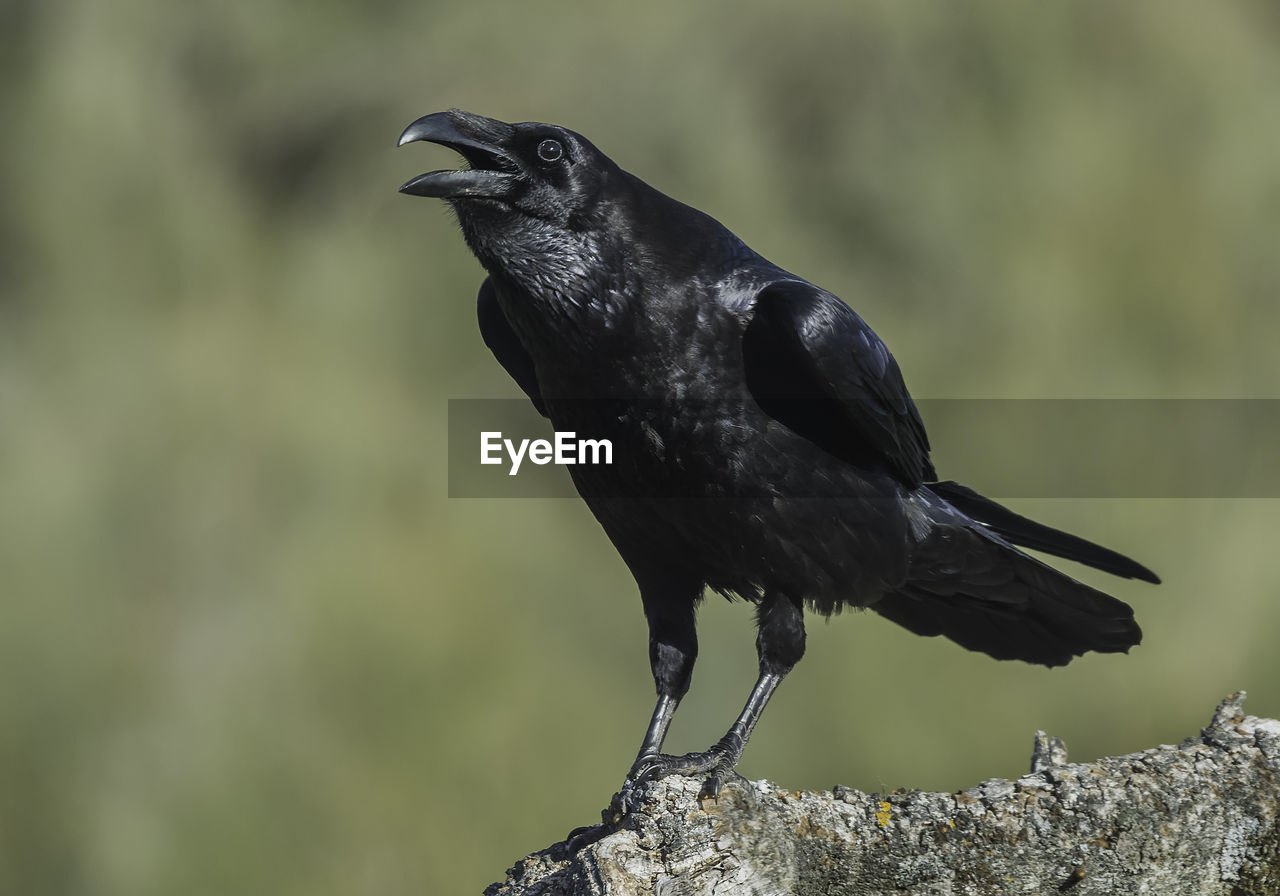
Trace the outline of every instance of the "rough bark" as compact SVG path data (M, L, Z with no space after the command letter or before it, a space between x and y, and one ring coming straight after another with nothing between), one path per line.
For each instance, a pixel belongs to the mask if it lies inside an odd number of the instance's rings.
M1086 764L1068 764L1061 742L1038 733L1031 772L1015 780L992 779L963 792L867 794L838 786L831 792L785 792L767 781L728 783L717 801L699 801L699 781L676 777L653 783L642 796L641 804L615 825L605 824L527 857L486 890L486 896L554 896L738 894L896 894L1199 894L1280 895L1280 722L1242 714L1243 691L1225 699L1202 734L1181 743Z

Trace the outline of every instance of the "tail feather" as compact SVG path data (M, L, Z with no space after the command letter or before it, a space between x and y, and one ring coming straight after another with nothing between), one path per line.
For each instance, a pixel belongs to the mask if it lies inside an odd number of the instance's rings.
M1159 584L1160 578L1149 569L1124 555L1081 538L1036 522L1016 513L967 487L953 481L929 483L927 488L965 514L1017 545L1081 563L1118 576Z
M1061 665L1088 651L1124 652L1141 641L1141 632L1129 605L1064 574L1013 547L999 535L944 508L919 544L905 583L872 607L879 614L919 635L943 635L964 647L1002 659L1015 659L1051 666Z

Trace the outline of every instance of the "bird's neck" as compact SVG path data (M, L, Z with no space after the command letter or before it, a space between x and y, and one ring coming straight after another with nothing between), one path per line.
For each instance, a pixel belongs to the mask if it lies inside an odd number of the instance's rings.
M462 226L469 246L495 281L507 287L505 293L521 295L531 306L528 312L551 319L565 317L570 319L609 312L619 285L612 281L619 279L614 265L604 259L607 251L595 233L578 233L552 226L540 227L524 221L513 238L489 226L481 230Z

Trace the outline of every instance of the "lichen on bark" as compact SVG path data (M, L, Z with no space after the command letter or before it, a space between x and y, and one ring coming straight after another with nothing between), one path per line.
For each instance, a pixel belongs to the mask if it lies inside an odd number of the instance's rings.
M676 776L652 783L640 796L640 803L614 824L603 824L521 860L486 896L693 896L703 894L780 894L842 896L1050 893L1093 894L1148 893L1280 896L1280 722L1244 715L1242 691L1225 699L1201 734L1180 743L1084 764L1068 763L1062 742L1037 732L1030 772L1013 780L993 779L956 793L909 791L873 795L838 786L829 792L788 792L767 781L730 783L716 800L699 800L700 781Z

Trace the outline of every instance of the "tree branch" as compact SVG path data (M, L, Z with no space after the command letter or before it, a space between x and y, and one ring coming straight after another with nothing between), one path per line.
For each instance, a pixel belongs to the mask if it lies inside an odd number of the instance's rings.
M837 786L833 792L784 792L768 781L728 783L717 801L698 801L699 781L675 777L653 783L641 797L641 804L617 824L592 828L569 844L559 843L524 859L486 891L486 896L556 896L738 894L896 894L1096 894L1151 893L1255 896L1280 892L1280 722L1243 715L1243 691L1225 699L1199 738L1088 764L1067 764L1061 741L1038 732L1031 773L1014 780L993 779L958 793L901 792L877 796Z

